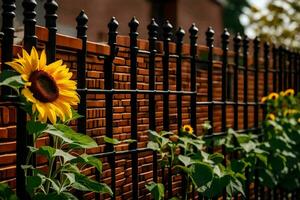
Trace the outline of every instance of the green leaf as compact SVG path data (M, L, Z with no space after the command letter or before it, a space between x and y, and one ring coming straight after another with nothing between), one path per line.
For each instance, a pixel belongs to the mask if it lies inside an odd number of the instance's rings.
M194 163L191 159L190 157L182 155L179 155L178 158L184 165L185 166L187 167L188 166L192 164L193 163Z
M224 157L222 154L218 153L214 153L210 155L209 154L208 159L211 160L216 164L221 163L223 161Z
M56 151L56 149L50 146L43 146L39 148L37 152L38 154L46 156L48 159L53 158Z
M88 191L100 193L107 193L111 195L112 197L113 193L111 189L110 188L110 187L103 183L100 183L94 180L90 179L84 175L82 174L75 174L75 177L76 181L72 186L76 189L80 189L84 191Z
M160 150L159 145L158 143L151 141L149 141L147 145L147 148L149 148L153 150L154 151L159 151Z
M33 194L35 189L41 186L42 184L42 178L39 176L27 176L26 179L26 190L27 190L29 194Z
M259 180L261 184L272 189L273 188L277 185L277 182L274 175L268 170L266 169L262 169L264 170L259 170L258 176L259 174Z
M2 199L5 200L16 200L18 199L16 195L10 187L5 183L0 183L0 199L4 198Z
M102 170L102 164L101 160L97 158L86 154L83 154L78 157L73 159L72 161L71 159L71 163L83 163L96 167L96 168L101 174Z
M194 184L199 188L200 187L206 184L212 180L213 176L213 169L208 165L204 163L195 163L191 165L190 170L190 175Z
M56 151L54 155L55 156L62 157L64 161L65 164L67 162L74 159L76 157L68 153L63 151L64 150L56 149Z
M64 140L64 142L68 143L73 146L75 147L86 148L91 148L98 147L98 145L92 138L87 135L81 134L76 132L71 128L63 124L56 124L55 126L49 125L47 130L45 132L59 137Z
M151 183L146 185L145 187L149 190L151 194L154 199L155 200L163 200L164 198L164 185L160 183L151 182Z
M204 195L209 198L218 197L226 187L229 184L230 180L230 176L228 175L224 175L226 176L218 177L214 177L212 181L210 186L205 190Z
M236 173L241 172L243 172L245 169L247 165L247 163L243 160L235 160L231 161L231 170Z
M36 138L41 134L47 129L48 124L42 123L38 121L35 121L31 120L27 122L26 127L27 130L29 134L35 134L36 136Z
M14 71L10 70L4 70L0 75L0 86L7 86L13 89L19 94L19 89L24 86L24 82L19 74Z
M230 197L231 197L236 194L239 193L241 193L244 197L245 195L242 183L237 179L233 177L232 176L229 183L226 187L226 191L229 196Z
M276 156L271 156L269 159L269 163L272 168L272 171L273 169L275 173L279 173L283 170L286 165L286 159L283 157L279 155L274 155Z
M105 142L111 144L116 145L121 143L118 139L112 138L110 138L106 136L105 135L104 140Z

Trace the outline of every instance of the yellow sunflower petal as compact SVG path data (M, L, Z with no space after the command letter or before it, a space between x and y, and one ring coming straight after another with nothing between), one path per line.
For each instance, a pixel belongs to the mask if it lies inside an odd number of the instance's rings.
M36 49L35 48L34 46L31 50L31 54L30 55L31 59L32 69L37 70L39 70L39 57Z
M60 70L60 66L61 66L63 62L62 60L58 60L48 65L47 66L45 70L50 74L52 74L56 72L58 70Z
M47 60L45 50L44 50L41 52L39 64L39 69L42 70L44 69L47 63Z
M36 101L36 106L37 110L43 119L46 115L46 109L43 103L37 102Z
M21 74L24 72L23 66L16 62L6 62L5 64L9 65L11 67L16 71Z
M22 95L28 100L33 103L36 103L37 102L32 93L28 88L24 88L22 91Z

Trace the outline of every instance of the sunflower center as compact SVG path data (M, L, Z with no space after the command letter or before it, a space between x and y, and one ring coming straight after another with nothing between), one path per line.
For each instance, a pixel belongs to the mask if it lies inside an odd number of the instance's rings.
M45 103L54 101L58 98L59 94L59 90L57 85L55 81L52 76L51 76L47 73L46 72L41 70L38 70L31 73L29 80L30 83L31 81L31 85L29 88L31 92L32 92L34 97L40 101Z
M187 126L185 129L186 132L189 132L190 130L189 126L188 128Z

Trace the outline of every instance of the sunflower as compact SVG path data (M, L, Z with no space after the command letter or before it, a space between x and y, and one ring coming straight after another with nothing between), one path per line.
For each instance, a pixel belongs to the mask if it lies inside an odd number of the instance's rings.
M278 94L273 92L274 93L269 94L268 97L269 100L275 100L280 96Z
M32 109L33 113L38 112L38 119L43 122L45 122L49 119L52 124L56 123L58 116L63 121L72 117L72 113L71 106L79 104L79 97L76 91L76 82L70 79L72 76L72 72L70 72L66 65L63 65L63 61L59 60L47 65L47 60L45 50L42 51L40 58L34 46L31 51L30 56L24 49L22 52L22 57L18 55L18 58L6 63L19 73L20 73L25 85L22 90L22 94L28 102L32 103Z
M295 92L293 89L287 89L284 93L283 95L286 96L294 96Z
M182 127L182 131L188 133L189 134L193 134L193 128L189 125L185 125Z

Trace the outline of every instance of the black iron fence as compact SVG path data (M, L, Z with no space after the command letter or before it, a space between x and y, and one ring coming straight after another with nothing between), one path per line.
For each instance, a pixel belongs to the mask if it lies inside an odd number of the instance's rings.
M227 116L226 107L233 106L234 113L233 128L239 132L254 132L259 134L259 110L261 106L259 95L259 73L263 73L263 94L267 95L271 90L277 92L289 88L293 88L298 92L300 87L299 58L299 52L286 49L282 47L271 46L267 43L261 43L258 38L254 38L253 45L249 45L249 40L247 36L242 37L238 34L233 37L234 64L232 68L233 74L233 99L228 101L228 73L229 69L228 60L228 46L231 38L226 28L221 36L222 40L222 53L221 57L222 65L221 71L222 85L221 101L215 100L213 96L214 92L213 82L214 58L214 38L215 34L211 26L206 33L206 42L208 54L206 59L200 59L197 53L197 40L198 28L193 24L189 30L190 46L190 52L188 56L182 54L183 39L186 34L184 30L180 28L174 34L172 26L167 20L162 28L163 32L163 53L162 57L163 69L163 90L156 90L155 75L156 66L155 61L157 54L156 44L158 35L159 27L153 19L148 26L149 36L149 49L145 51L138 48L138 33L139 21L134 17L129 23L130 35L130 90L114 89L113 76L113 62L118 52L118 47L116 40L118 34L117 30L119 25L116 19L112 18L108 25L108 44L110 48L110 55L105 57L104 68L104 89L88 89L86 85L87 30L88 18L85 12L81 11L77 19L77 37L82 41L82 48L77 54L77 67L78 91L81 101L78 107L78 113L86 117L87 102L87 94L105 94L105 129L108 137L113 137L113 97L117 94L130 94L131 108L131 139L138 140L137 107L137 94L147 94L149 102L149 129L156 130L156 108L155 97L160 94L163 98L163 130L170 130L169 105L169 95L176 95L178 131L182 125L182 96L190 96L190 123L197 134L197 106L208 106L208 119L213 127L215 121L214 110L215 106L221 106L221 132L215 133L211 128L206 137L212 137L226 134L227 124ZM125 154L131 154L132 170L132 199L139 199L138 153L150 150L138 148L136 143L132 143L128 151L114 151L113 145L107 144L104 152L94 156L109 158L111 173L111 191L116 192L116 155ZM18 108L17 117L17 180L16 189L18 196L24 199L28 199L25 188L25 178L21 166L25 161L27 150L26 146L30 145L31 137L24 134L25 128L26 114ZM13 22L15 14L15 0L3 0L2 20L3 24L2 28L3 36L1 49L2 69L7 68L4 62L12 60L13 56L13 45L14 31ZM48 62L53 62L56 57L56 35L57 29L56 22L57 18L56 11L59 5L53 0L47 0L44 7L46 11L45 20L45 27L49 30L48 39L46 46ZM24 16L24 37L23 46L28 52L32 47L37 45L35 12L36 0L23 0ZM146 91L137 89L137 60L138 54L146 54L149 59L149 87ZM197 101L197 67L199 63L207 68L207 102ZM284 192L277 194L276 190L265 193L265 189L259 187L259 181L256 177L254 185L254 191L255 199L262 198L286 198ZM190 63L190 91L182 91L182 59L188 59ZM169 90L169 58L176 59L176 90ZM254 74L254 101L249 101L248 89L249 85L248 77L250 72ZM164 171L161 173L168 173L168 180L163 180L167 187L168 196L172 197L172 170ZM243 75L243 102L238 99L238 75L241 71ZM153 152L153 180L158 181L158 172L157 155ZM86 119L81 117L78 121L78 131L86 134ZM254 126L249 128L248 109L251 105L254 109ZM239 107L243 107L243 129L238 130L239 126ZM11 101L15 98L5 89L2 93L2 98ZM169 43L176 41L176 54L170 54ZM248 52L253 52L253 66L248 66ZM259 54L263 55L263 68L260 68ZM248 181L246 196L250 199L249 185ZM269 88L269 80L272 76L273 86ZM96 172L96 178L101 179L100 175ZM100 195L95 197L100 200ZM114 195L111 199L117 199ZM6 105L4 101L1 105Z

